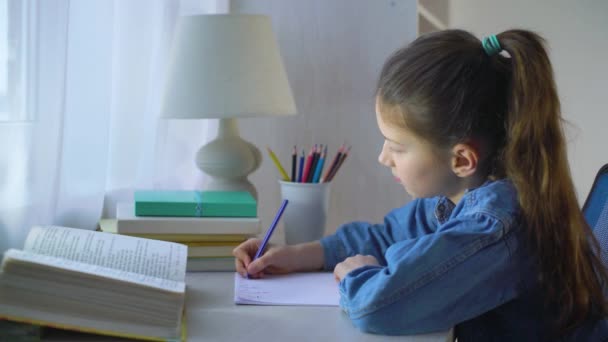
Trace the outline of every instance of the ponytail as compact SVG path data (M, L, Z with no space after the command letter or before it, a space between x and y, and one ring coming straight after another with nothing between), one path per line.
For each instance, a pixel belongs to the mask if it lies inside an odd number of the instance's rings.
M605 316L608 310L602 287L608 279L599 257L600 248L579 208L569 168L559 102L550 61L543 45L543 39L533 32L518 30L510 30L497 35L500 45L510 55L511 79L508 102L506 141L502 159L506 175L517 189L520 203L529 232L531 247L537 256L540 270L540 285L549 300L560 305L561 313L557 325L563 331L576 326L593 314Z

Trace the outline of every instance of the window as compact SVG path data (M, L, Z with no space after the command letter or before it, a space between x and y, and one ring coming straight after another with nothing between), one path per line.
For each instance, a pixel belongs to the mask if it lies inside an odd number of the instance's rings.
M35 28L35 1L19 0L0 0L0 122L13 121L24 121L32 119L32 112L29 104L34 96L34 84L32 80L34 76L33 67L34 65L28 56L35 56Z

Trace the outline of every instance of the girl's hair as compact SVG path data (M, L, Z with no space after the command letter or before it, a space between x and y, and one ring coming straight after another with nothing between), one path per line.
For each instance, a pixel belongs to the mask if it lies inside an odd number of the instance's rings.
M507 56L503 53L490 56L485 52L480 41L468 32L460 30L446 30L422 36L406 47L395 52L384 65L377 86L377 98L380 105L399 109L382 111L383 120L404 127L428 142L438 150L445 150L457 143L471 143L483 146L479 163L480 171L489 177L509 178L516 187L524 221L528 229L530 245L538 259L540 287L551 302L546 304L560 305L561 314L556 324L561 332L577 326L591 315L606 316L608 307L602 291L608 277L599 258L600 248L579 207L569 169L559 101L551 65L542 38L533 32L522 30L510 30L496 35Z

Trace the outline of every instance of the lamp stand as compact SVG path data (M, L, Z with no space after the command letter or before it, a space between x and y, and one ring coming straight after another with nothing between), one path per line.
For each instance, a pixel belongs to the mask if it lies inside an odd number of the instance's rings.
M248 175L256 170L260 165L262 158L259 149L252 144L244 140L240 137L236 118L224 118L219 120L218 134L216 138L203 146L198 151L196 155L196 164L199 169L210 176L211 180L208 186L207 190L238 191L249 191L257 201L257 192L254 186L248 179Z

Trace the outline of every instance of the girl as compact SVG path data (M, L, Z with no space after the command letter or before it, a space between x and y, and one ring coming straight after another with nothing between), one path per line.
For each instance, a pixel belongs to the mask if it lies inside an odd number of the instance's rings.
M480 41L463 30L448 30L421 37L389 57L380 75L376 95L376 116L379 129L385 138L379 160L414 199L405 206L389 212L382 224L354 222L343 225L335 234L314 242L291 246L271 246L260 259L250 262L260 243L258 239L248 240L234 250L237 272L259 277L265 274L331 269L339 283L342 307L357 327L368 332L383 334L415 334L453 328L458 341L601 341L608 339L607 306L603 291L608 278L598 258L600 250L579 208L569 170L558 99L551 66L541 38L531 31L511 30Z

